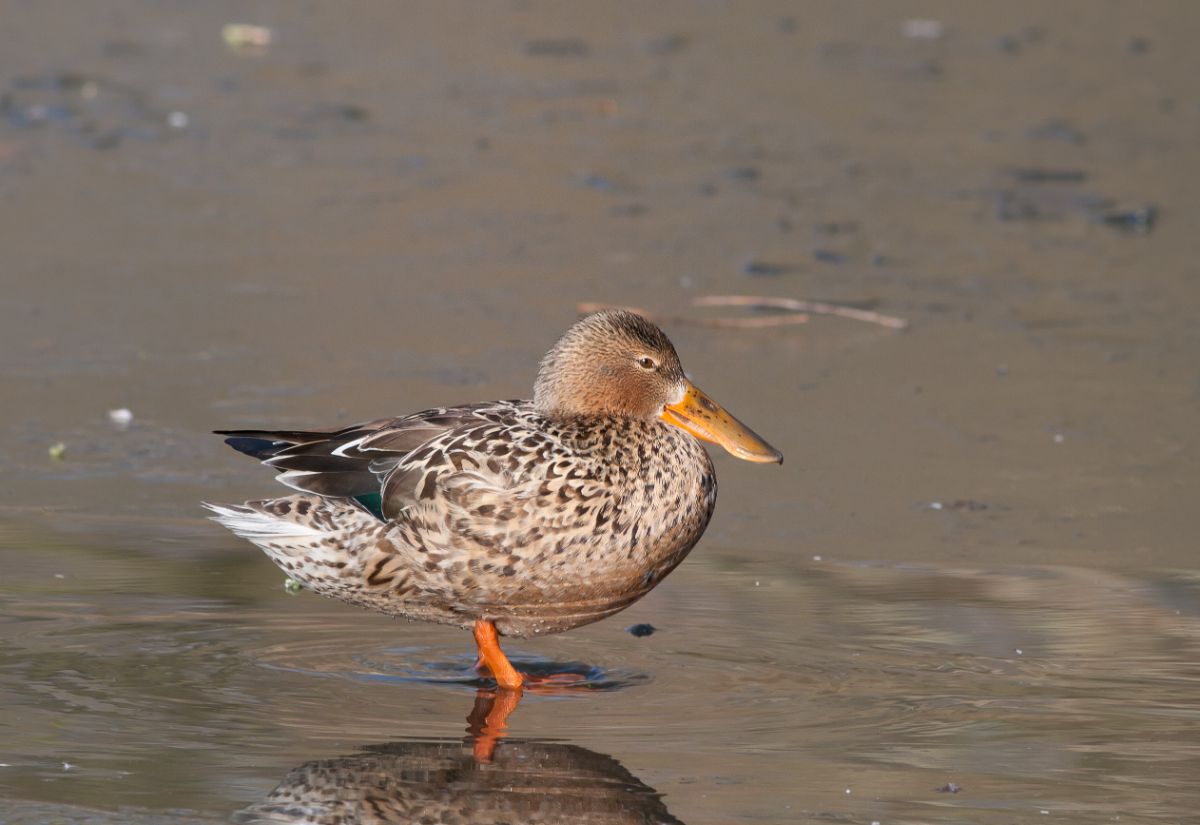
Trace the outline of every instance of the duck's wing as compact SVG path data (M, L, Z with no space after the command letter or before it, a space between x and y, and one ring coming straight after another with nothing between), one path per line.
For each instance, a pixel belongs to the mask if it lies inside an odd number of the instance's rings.
M329 497L355 499L381 517L379 503L384 482L403 460L428 443L460 431L470 431L481 425L497 425L517 414L528 402L506 401L432 409L399 418L380 419L330 431L286 431L238 430L216 431L231 447L261 460L264 464L280 471L277 480L294 489Z

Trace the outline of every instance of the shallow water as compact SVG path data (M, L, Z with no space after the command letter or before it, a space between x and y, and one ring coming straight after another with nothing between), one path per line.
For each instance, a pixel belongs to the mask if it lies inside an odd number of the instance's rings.
M254 8L278 39L260 54L227 49L220 28L249 14L241 3L169 5L117 0L88 6L0 3L0 226L5 236L0 317L0 823L184 823L332 817L369 797L402 822L426 816L556 822L1187 822L1200 802L1200 566L1191 518L1200 476L1195 422L1200 421L1200 278L1195 261L1200 7L1166 2L1131 5L923 2L910 9L824 4L587 5L263 4ZM779 469L716 458L722 487L716 519L695 553L647 598L613 619L567 634L508 645L518 663L541 673L582 673L591 689L527 694L499 727L498 698L473 676L470 637L456 630L397 622L281 587L283 576L260 553L201 517L200 500L237 501L271 492L270 476L205 433L214 427L318 427L455 402L527 395L537 359L584 301L611 301L694 318L693 297L734 292L842 301L909 318L906 333L830 317L764 331L665 323L695 381L788 456ZM905 36L905 17L942 21L940 38ZM107 416L124 406L134 415L126 428Z
M220 820L245 807L245 818L292 769L333 758L350 785L387 778L404 800L454 798L456 805L483 805L502 763L522 765L524 789L574 787L584 810L629 809L630 775L647 787L634 795L650 814L611 821L732 821L1019 821L1047 811L1058 821L1181 821L1196 799L1192 780L1200 768L1200 575L1182 572L1130 575L1064 567L982 568L795 560L792 564L744 563L718 550L690 561L662 588L615 620L565 635L510 645L518 664L588 662L603 690L525 696L489 764L475 765L466 728L478 689L466 680L471 663L468 634L374 617L306 594L288 596L276 571L221 539L177 540L168 555L155 551L156 534L144 527L122 531L121 547L93 536L50 542L10 533L1 560L6 570L23 569L20 587L4 595L0 687L3 691L5 817L11 820L95 821L96 810L152 821ZM622 628L636 620L656 625L655 634L636 639ZM455 763L431 777L433 752Z

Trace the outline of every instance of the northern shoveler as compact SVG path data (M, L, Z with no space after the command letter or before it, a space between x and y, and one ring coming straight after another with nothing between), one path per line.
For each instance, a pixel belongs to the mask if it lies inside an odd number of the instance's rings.
M220 523L259 546L290 576L313 591L395 616L473 628L481 660L502 688L519 689L524 681L498 646L498 635L524 636L565 631L607 617L640 599L678 565L702 536L717 499L714 468L700 441L716 443L740 459L781 463L779 452L689 382L671 342L658 327L637 314L618 310L592 314L573 325L542 360L531 400L501 401L440 408L329 431L218 431L231 446L282 472L276 478L299 494L238 505L206 504Z

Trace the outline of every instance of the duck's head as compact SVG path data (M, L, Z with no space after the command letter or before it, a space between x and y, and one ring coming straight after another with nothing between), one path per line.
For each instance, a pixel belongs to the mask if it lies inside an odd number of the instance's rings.
M655 325L638 314L622 310L609 310L587 316L572 326L543 358L535 385L534 403L539 412L551 418L607 416L662 420L701 439L721 446L736 457L755 462L782 463L782 454L718 405L686 378L671 340Z

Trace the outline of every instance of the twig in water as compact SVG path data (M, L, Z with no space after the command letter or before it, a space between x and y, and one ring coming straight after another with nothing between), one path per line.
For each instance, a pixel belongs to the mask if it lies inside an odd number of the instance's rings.
M656 314L638 307L588 302L577 304L579 314L588 314L606 309L625 309L655 321L720 328L764 328L806 323L810 314L831 315L879 325L893 329L905 329L910 325L906 319L842 305L778 297L735 295L699 296L692 301L693 306L704 307L734 306L755 309L783 309L789 314L747 318L701 318Z
M874 311L855 308L842 305L807 301L787 298L737 295L725 295L723 296L701 296L693 300L694 306L736 306L756 308L773 308L789 310L794 312L837 316L876 324L895 329L904 329L908 327L908 321L898 317L885 315Z
M599 303L586 302L577 304L577 312L582 315L609 309L623 309L659 323L678 324L716 328L762 328L807 323L808 315L798 313L752 318L702 318L652 313L639 307Z

